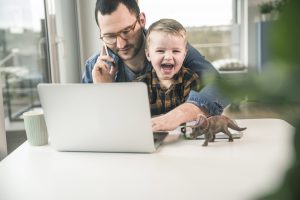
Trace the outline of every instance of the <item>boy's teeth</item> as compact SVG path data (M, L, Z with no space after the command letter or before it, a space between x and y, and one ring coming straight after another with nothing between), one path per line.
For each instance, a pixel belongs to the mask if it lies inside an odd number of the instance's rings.
M172 68L174 66L171 64L162 64L162 67L165 68Z

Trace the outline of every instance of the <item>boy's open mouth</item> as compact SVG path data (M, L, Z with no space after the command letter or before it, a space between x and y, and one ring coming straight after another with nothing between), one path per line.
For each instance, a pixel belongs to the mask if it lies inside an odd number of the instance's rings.
M170 72L171 74L174 68L174 64L163 64L162 63L161 68L163 72L164 73L169 74Z

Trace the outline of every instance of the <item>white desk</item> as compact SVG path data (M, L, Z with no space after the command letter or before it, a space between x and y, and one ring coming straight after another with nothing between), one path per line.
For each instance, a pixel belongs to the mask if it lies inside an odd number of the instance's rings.
M168 141L154 154L102 153L57 152L49 146L33 147L25 143L0 163L0 200L63 200L136 199L157 199L166 200L171 199L190 200L207 199L211 200L218 199L224 199L237 200L252 199L261 194L269 191L279 185L287 169L290 165L294 155L292 144L294 128L286 122L276 119L257 119L253 120L237 120L238 124L248 128L244 133L244 137L231 143L226 140L209 143L208 147L202 147L203 140L189 141L180 139L175 141L176 135L169 136Z

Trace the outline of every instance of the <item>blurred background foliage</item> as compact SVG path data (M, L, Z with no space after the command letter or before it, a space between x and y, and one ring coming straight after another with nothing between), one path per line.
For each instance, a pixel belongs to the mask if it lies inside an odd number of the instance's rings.
M257 100L275 109L279 107L282 108L293 105L300 105L300 94L299 90L300 70L300 0L287 0L284 8L275 24L270 37L271 41L270 50L272 56L272 60L261 74L250 74L244 79L237 82L230 82L220 78L217 82L223 94L233 100L249 98ZM300 116L294 115L292 118L292 124L296 129L294 139L295 159L293 164L286 173L283 181L275 191L260 198L266 200L289 200L291 199L300 200L300 188L299 184L300 180Z

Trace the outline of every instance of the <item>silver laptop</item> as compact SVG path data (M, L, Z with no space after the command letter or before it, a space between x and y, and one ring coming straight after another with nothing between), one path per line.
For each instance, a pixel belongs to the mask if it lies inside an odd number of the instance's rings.
M137 82L135 83L116 83L94 84L38 84L38 91L48 130L50 145L60 151L89 151L112 152L154 152L158 146L168 133L161 133L154 137L151 126L151 119L147 88L144 83ZM153 140L156 140L156 145Z

